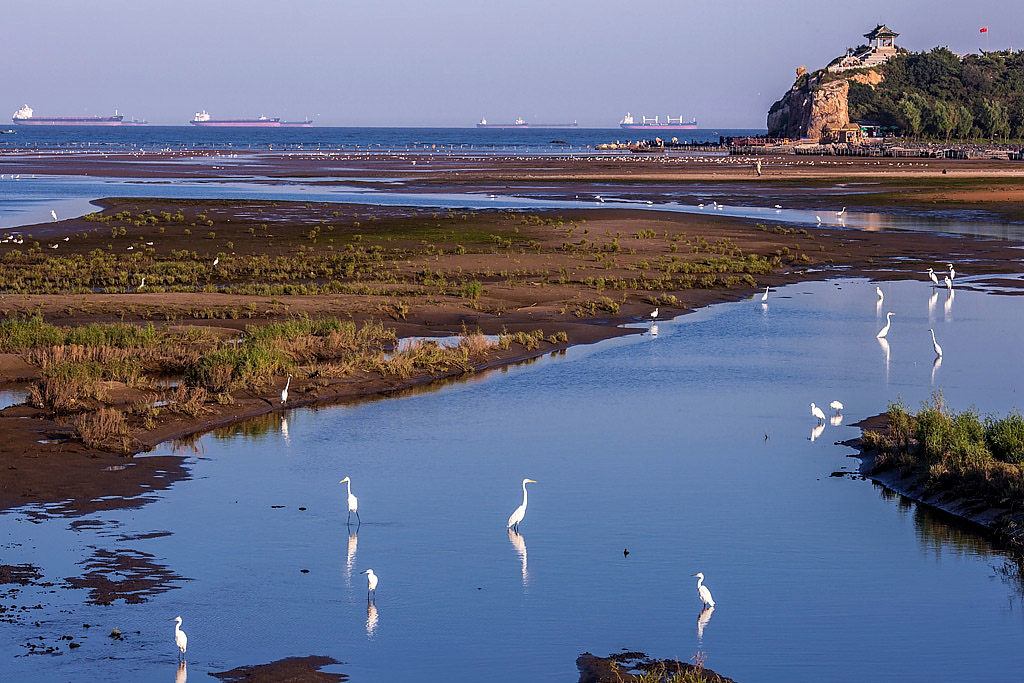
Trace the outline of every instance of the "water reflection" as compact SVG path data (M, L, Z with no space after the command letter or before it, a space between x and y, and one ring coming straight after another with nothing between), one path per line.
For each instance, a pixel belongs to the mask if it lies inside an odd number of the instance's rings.
M933 289L928 301L928 306L929 322L932 322L934 319L934 311L935 307L938 297L938 290Z
M347 588L351 586L351 578L357 552L358 540L357 536L358 530L357 526L357 530L351 531L348 536L347 547L347 553L345 573L345 580Z
M187 663L183 660L178 663L178 664L174 680L174 683L186 683L187 679Z
M522 581L524 588L529 584L529 575L527 563L527 550L524 537L509 527L508 532L509 540L519 556L521 564L521 569Z
M955 296L955 292L953 289L949 289L947 297L944 303L944 319L947 323L951 321L951 315L952 307Z
M286 444L290 446L290 439L287 418L282 416L280 425L281 429L281 433Z
M697 619L697 630L698 644L702 644L702 640L705 628L709 622L715 609L713 606L705 606L700 612Z
M821 436L826 426L824 422L821 422L812 429L809 439L813 443L817 438Z
M366 631L367 636L370 640L374 638L378 627L378 610L373 602L367 603Z
M942 360L942 356L936 356L933 362L931 371L930 382L930 386L934 386L935 382L936 372L941 366Z
M889 381L890 365L890 345L886 338L878 338L877 340L881 349L882 349L884 355L885 373L885 381L888 386Z
M833 415L829 418L829 423L833 426L840 426L843 421L843 414L837 414Z
M653 337L657 337L659 330L658 326L656 323L652 323L650 329L650 335Z

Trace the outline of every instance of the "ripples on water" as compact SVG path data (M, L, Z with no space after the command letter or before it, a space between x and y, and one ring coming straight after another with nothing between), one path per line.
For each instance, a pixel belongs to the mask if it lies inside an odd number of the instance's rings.
M981 670L994 679L1014 680L1024 664L1020 566L964 526L881 493L871 483L828 474L857 466L849 448L832 445L859 433L850 423L879 412L899 397L912 408L939 387L952 407L1004 412L1017 404L1022 375L1017 341L1024 333L1018 297L987 295L965 284L948 311L929 307L930 287L920 282L882 283L886 308L896 313L884 351L874 336L881 325L873 282L837 280L781 287L763 308L758 300L719 305L659 326L659 333L571 349L563 355L399 398L270 416L199 438L183 451L194 475L138 510L90 515L100 528L52 518L33 525L22 511L2 515L5 562L38 564L48 580L79 575L92 546L145 557L185 579L138 605L89 606L80 591L25 588L17 603L43 605L16 625L0 623L0 651L15 677L54 681L100 677L112 681L171 679L177 667L169 618L182 614L189 637L189 666L194 676L291 655L324 654L346 662L340 669L361 681L429 680L574 681L577 654L630 648L687 661L700 649L708 666L740 681L971 680ZM809 401L825 405L837 398L846 405L842 425L827 424L813 441ZM532 478L528 513L517 536L504 529L505 518L520 501L522 477ZM345 528L345 487L336 482L349 474L360 503L362 526ZM24 640L40 637L65 649L61 657L22 657ZM691 574L703 572L717 602L714 614L702 611ZM375 604L367 607L364 568L381 576ZM941 367L933 368L929 326L946 350ZM71 652L57 639L67 632L83 645ZM105 637L115 625L127 636L124 642ZM138 538L157 529L172 535ZM120 536L100 534L114 524Z

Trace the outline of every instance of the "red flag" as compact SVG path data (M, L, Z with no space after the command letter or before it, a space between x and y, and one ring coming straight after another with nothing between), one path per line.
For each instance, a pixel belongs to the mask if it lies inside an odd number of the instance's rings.
M981 33L985 33L988 32L989 28L988 26L985 26L981 28L979 32Z

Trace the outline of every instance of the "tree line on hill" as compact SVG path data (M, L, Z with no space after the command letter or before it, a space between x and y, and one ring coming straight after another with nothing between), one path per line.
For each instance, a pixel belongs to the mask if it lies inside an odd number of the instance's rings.
M927 52L899 54L879 68L885 79L875 87L851 80L848 101L850 120L868 120L897 129L907 136L949 139L1007 138L1024 139L1024 52L990 52L961 58L946 48L937 47Z

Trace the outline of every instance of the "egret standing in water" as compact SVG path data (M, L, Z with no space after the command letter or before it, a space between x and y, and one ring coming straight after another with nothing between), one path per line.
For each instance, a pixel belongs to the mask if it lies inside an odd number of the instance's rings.
M51 213L50 211L53 220L56 221L58 220L57 217L55 210L51 210Z
M844 408L843 404L839 400L834 400L829 404L833 410L836 414L840 414Z
M876 293L878 298L878 302L881 303L884 299L884 294L880 287L876 286Z
M947 266L949 270L949 279L951 280L955 279L955 271L953 266L950 262Z
M652 321L657 319L659 313L659 309L657 306L650 314Z
M824 423L826 418L822 410L818 407L812 402L810 405L812 416L814 416L819 422Z
M937 276L932 268L928 267L928 273L929 277L933 284L933 286L938 286L939 282Z
M349 477L346 477L338 483L347 483L348 523L350 523L350 518L352 513L355 512L357 516L358 525L361 525L361 519L358 512L358 501L356 496L351 491L351 482Z
M187 648L187 637L184 631L182 631L180 627L183 619L179 616L170 620L176 622L174 631L175 639L175 643L179 651L179 659L183 659Z
M522 503L510 516L507 523L507 528L514 529L518 534L518 524L524 519L527 507L528 498L526 484L529 483L538 483L534 480L530 479L524 479L522 483L523 497Z
M288 398L289 388L290 384L290 380L293 375L289 374L286 382L286 386L284 388L281 392L280 397L282 405L286 403Z
M359 573L367 575L368 601L370 600L370 594L373 593L373 598L375 601L375 592L379 579L372 569L368 569Z
M703 585L704 577L703 573L698 573L691 575L698 579L697 583L698 597L703 601L704 606L714 608L715 606L715 601L714 601L710 591L707 587Z
M887 335L890 329L891 323L891 317L895 314L891 311L886 313L886 323L884 327L877 333L876 338L880 339L884 339Z
M941 346L937 343L933 329L929 329L931 336L933 344L933 348L937 358L941 358L943 354Z
M949 291L952 291L952 281L950 277L945 275L944 279L944 283Z
M836 216L839 218L843 218L846 212L846 207L844 206L841 211L836 212Z
M765 292L763 293L761 297L761 301L763 302L767 301L770 288L770 286L766 286Z

